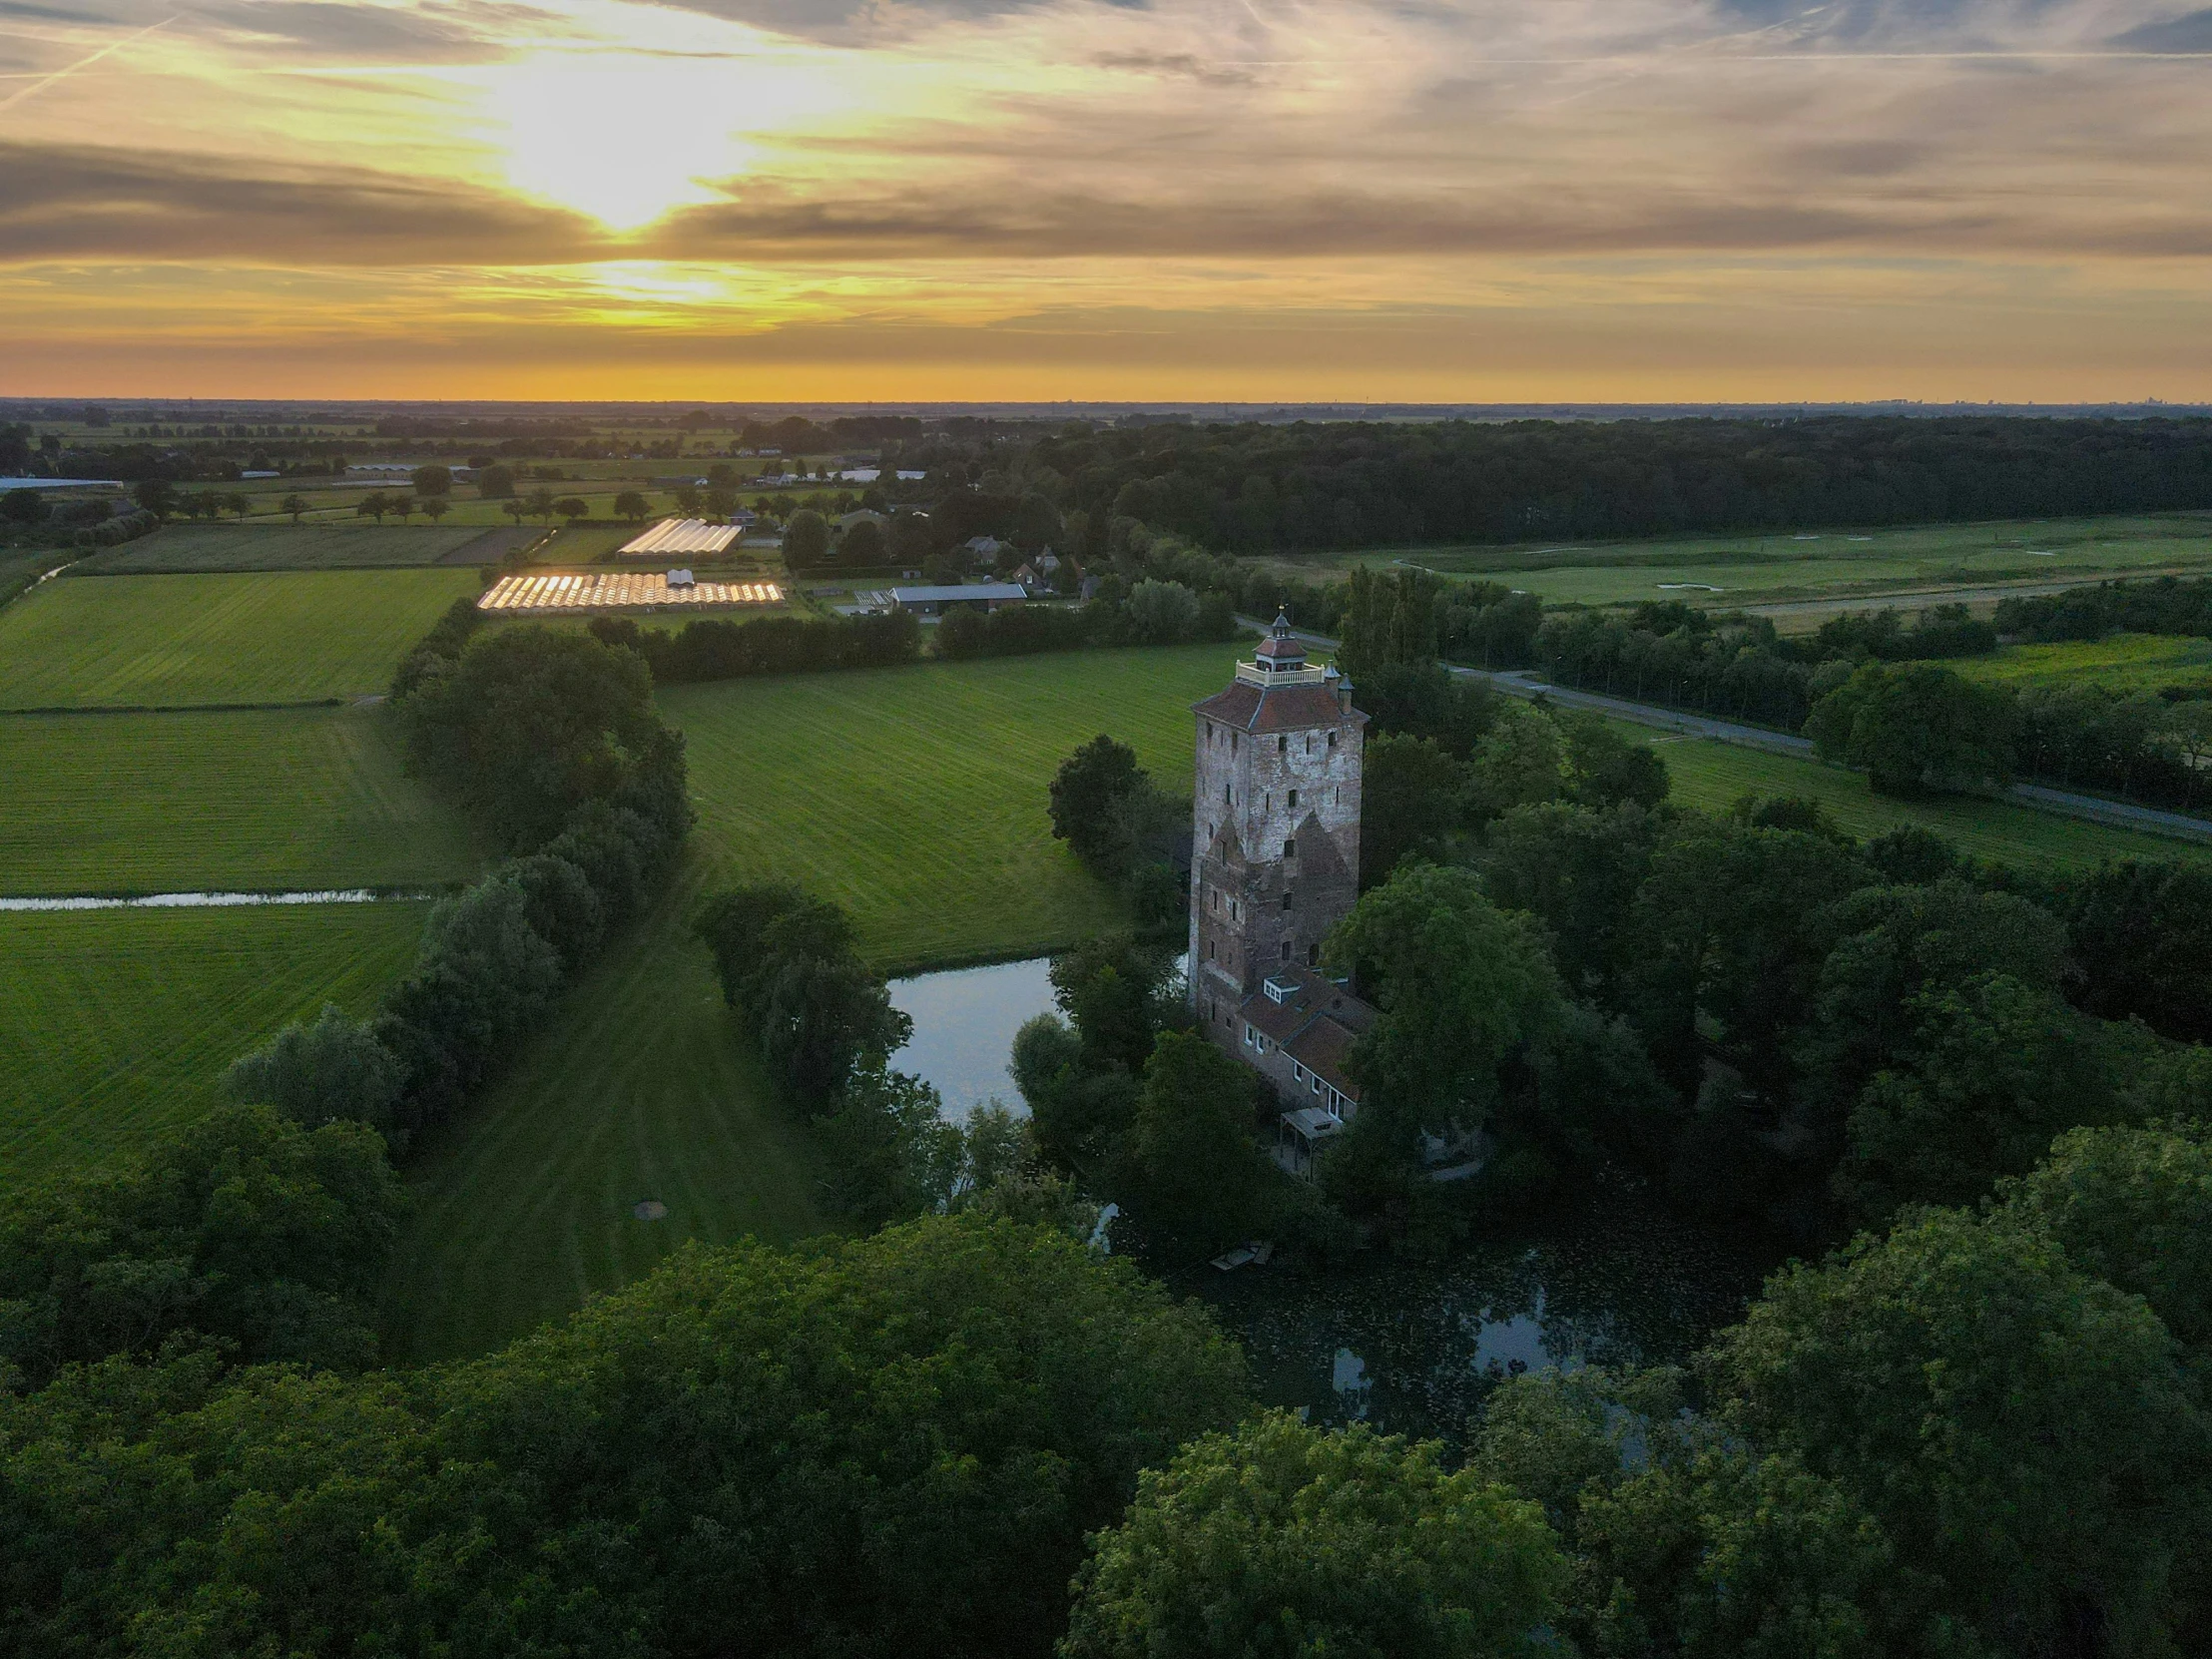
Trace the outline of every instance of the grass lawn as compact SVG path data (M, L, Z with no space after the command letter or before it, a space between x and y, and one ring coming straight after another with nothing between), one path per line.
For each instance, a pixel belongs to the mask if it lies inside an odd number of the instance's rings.
M168 526L150 536L97 553L72 569L71 577L135 573L164 574L233 571L430 566L483 533L481 526L377 526L368 521L290 524L288 519L277 522Z
M1236 646L1089 653L669 688L660 700L687 737L698 826L682 878L657 910L570 995L567 1013L497 1088L411 1161L419 1205L394 1264L386 1302L388 1351L418 1361L482 1352L639 1276L686 1238L721 1243L749 1233L784 1242L824 1228L812 1200L818 1170L808 1136L775 1101L687 924L704 892L741 880L786 875L848 907L867 956L882 969L1046 952L1116 923L1118 904L1049 833L1044 792L1061 759L1100 730L1128 741L1166 788L1189 790L1192 744L1188 704L1225 683ZM630 1207L651 1198L669 1207L665 1220L640 1222Z
M1189 704L1226 684L1232 663L1249 645L1067 654L669 688L660 698L669 718L685 732L699 826L694 838L714 874L725 882L783 876L810 886L849 910L867 956L887 971L980 958L1025 955L1065 945L1111 923L1115 901L1050 834L1045 796L1052 773L1076 746L1103 731L1130 744L1161 785L1179 796L1190 788L1193 742Z
M1361 565L1386 566L1401 562L1459 576L1476 576L1540 594L1552 603L1619 604L1666 597L1717 608L1834 596L1867 595L1926 587L2084 580L2158 570L2212 569L2212 514L2172 514L1860 529L1808 526L1800 531L1768 535L1703 536L1606 543L1549 543L1523 547L1395 548L1348 554L1289 557L1279 561L1286 572L1314 576Z
M0 914L0 1191L133 1150L155 1131L187 1121L220 1099L220 1079L232 1060L264 1042L284 1024L331 1001L360 1012L413 960L427 906L413 901L355 905Z
M403 773L396 735L379 710L358 708L310 708L278 711L0 716L0 895L133 894L161 891L426 885L466 879L482 861L459 816Z
M1967 678L2011 686L2027 684L2092 684L2130 692L2153 692L2170 685L2198 685L2212 678L2212 640L2168 636L2119 634L2100 641L2007 645L1989 657L1961 659L1951 665Z
M1920 803L1899 802L1875 795L1862 775L1817 761L1738 747L1707 739L1663 736L1648 729L1615 722L1616 729L1633 741L1652 743L1667 764L1674 803L1718 813L1746 794L1804 797L1818 802L1845 830L1868 838L1905 824L1917 824L1940 833L1971 854L2019 865L2089 865L2105 858L2185 859L2212 861L2212 846L2071 819L2002 802L1954 797Z
M480 591L473 569L139 576L51 582L0 612L0 709L302 702L383 692L400 657L454 600Z

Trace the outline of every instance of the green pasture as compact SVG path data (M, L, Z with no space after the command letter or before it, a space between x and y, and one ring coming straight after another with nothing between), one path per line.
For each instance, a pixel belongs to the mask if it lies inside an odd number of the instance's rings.
M1745 795L1801 797L1818 802L1842 829L1865 839L1905 825L1918 825L1939 833L1973 855L2017 865L2044 867L2089 865L2108 858L2212 860L2212 845L2097 824L1995 800L1951 796L1911 804L1873 794L1865 776L1815 760L1729 745L1710 739L1672 736L1627 723L1613 723L1625 738L1653 744L1667 765L1674 804L1720 813Z
M1923 589L2025 585L2162 572L2212 570L2212 514L2167 514L1861 529L1816 526L1774 535L1700 536L1617 542L1382 549L1349 554L1285 557L1276 561L1287 574L1323 575L1362 565L1382 568L1408 564L1455 576L1472 576L1541 594L1547 602L1603 605L1675 598L1710 609L1873 596Z
M137 576L48 583L0 612L0 710L302 702L383 692L401 656L454 600L480 591L474 569L454 569Z
M482 861L458 814L405 775L391 723L377 709L312 707L288 710L0 716L0 893L8 896L417 886L466 880Z
M513 1072L411 1164L420 1203L395 1262L387 1302L387 1339L397 1354L425 1360L480 1352L637 1276L684 1239L795 1238L823 1227L812 1200L818 1172L806 1133L774 1100L687 924L704 892L739 881L788 876L847 907L868 957L885 971L1048 952L1116 924L1119 901L1051 838L1044 808L1051 773L1075 746L1104 730L1128 742L1166 788L1189 790L1192 747L1190 704L1226 682L1235 646L1090 653L670 688L660 695L666 715L685 732L698 829L677 890L570 995L564 1012ZM647 1224L629 1213L644 1198L667 1204L668 1218Z
M2172 685L2201 685L2212 678L2212 640L2171 636L2119 634L2100 641L2009 645L1986 657L1963 659L1951 665L1968 678L2005 686L2091 684L2131 692L2154 692Z
M287 519L282 523L172 524L144 538L93 554L72 568L71 577L124 574L179 574L204 572L385 568L435 565L484 533L481 526L376 525L370 521L291 524Z
M1221 688L1243 647L1219 646L1067 654L669 688L660 698L668 717L684 731L699 825L694 840L722 881L795 878L848 909L866 955L885 970L1032 954L1067 944L1111 922L1115 901L1050 834L1045 793L1054 769L1076 746L1103 731L1131 744L1156 779L1173 793L1188 791L1193 751L1191 703Z
M220 1081L230 1061L328 1001L362 1012L413 960L427 906L419 902L0 914L0 1190L104 1161L204 1112L220 1098Z

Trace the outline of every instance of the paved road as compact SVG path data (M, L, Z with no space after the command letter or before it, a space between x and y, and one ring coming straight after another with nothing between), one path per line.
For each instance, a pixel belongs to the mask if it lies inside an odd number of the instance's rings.
M1540 695L1558 706L1587 710L1652 728L1805 759L1814 759L1814 744L1803 737L1555 685L1529 670L1496 672L1454 667L1453 675L1485 680L1508 694L1531 699ZM2212 841L2212 822L2182 814L2141 807L2023 783L2010 787L2009 798L2017 805L2062 816L2197 841ZM1339 641L1300 629L1298 637L1312 646L1334 650ZM1239 618L1249 626L1264 630L1266 625L1250 618Z

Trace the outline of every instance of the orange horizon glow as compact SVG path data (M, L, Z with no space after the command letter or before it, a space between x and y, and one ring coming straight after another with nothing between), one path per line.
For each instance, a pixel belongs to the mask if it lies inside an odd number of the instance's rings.
M2212 26L2183 6L1956 1L1910 14L1859 0L1791 12L1754 0L1455 0L1415 11L1372 0L1131 6L1096 0L762 0L377 3L236 0L195 12L110 0L93 17L46 7L0 18L0 395L904 401L1547 402L2212 400Z

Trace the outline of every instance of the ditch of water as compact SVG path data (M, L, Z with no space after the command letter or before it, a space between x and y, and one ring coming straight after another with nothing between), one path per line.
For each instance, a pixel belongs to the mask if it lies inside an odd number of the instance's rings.
M1545 1210L1514 1217L1438 1264L1409 1263L1374 1252L1344 1270L1316 1275L1282 1264L1221 1273L1204 1266L1168 1275L1171 1290L1204 1300L1246 1348L1263 1399L1330 1423L1365 1420L1388 1431L1456 1439L1488 1390L1511 1374L1548 1365L1673 1363L1687 1360L1715 1330L1736 1320L1784 1252L1767 1236L1722 1231L1683 1219L1634 1176L1609 1170ZM892 980L891 1001L914 1020L914 1034L891 1062L938 1087L948 1116L962 1117L987 1098L1024 1110L1007 1068L1013 1035L1026 1019L1053 1008L1046 957Z

